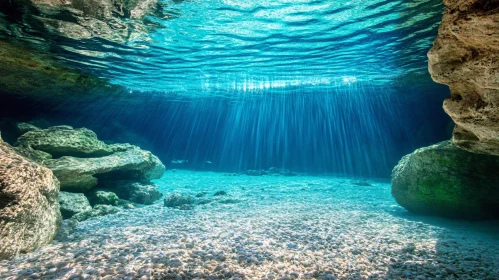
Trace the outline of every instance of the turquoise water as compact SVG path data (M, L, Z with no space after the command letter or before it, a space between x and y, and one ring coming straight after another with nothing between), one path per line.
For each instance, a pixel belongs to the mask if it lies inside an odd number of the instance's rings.
M151 205L81 222L67 241L59 242L22 256L12 263L0 262L0 277L8 279L19 276L43 273L53 267L58 269L50 274L63 279L80 274L90 279L115 275L137 279L144 275L150 275L148 279L423 279L497 279L499 262L498 224L457 221L411 215L396 203L390 194L389 180L363 180L345 177L293 176L250 176L228 173L170 170L160 179L155 181L160 191L167 195L176 192L193 195L204 194L199 200L204 202L190 210L181 210L165 207L161 201ZM218 191L226 191L226 196L213 196Z
M59 59L102 77L110 78L113 83L126 86L129 90L143 92L166 92L191 96L221 94L264 92L270 89L284 91L290 88L308 88L312 90L350 85L359 82L387 86L406 81L428 82L426 67L426 54L435 36L443 8L441 0L409 1L390 1L386 0L314 1L233 1L221 0L199 1L170 1L162 0L154 11L141 22L116 14L109 18L98 14L90 34L86 19L74 11L64 9L47 11L33 18L24 6L16 11L6 3L0 8L16 16L0 18L10 23L13 19L19 24L5 24L0 36L28 41L58 54ZM82 16L91 16L95 13L86 11Z
M75 0L63 7L51 5L38 7L27 1L0 1L0 42L13 42L30 47L83 74L103 78L118 88L93 88L81 96L69 91L19 98L0 85L0 128L4 140L14 145L16 138L3 127L3 120L33 122L42 126L68 125L89 128L107 143L131 143L158 156L167 169L163 177L153 182L163 196L152 205L121 206L118 213L91 218L74 225L74 231L33 252L0 263L0 279L314 279L499 279L499 227L497 222L471 222L413 215L397 204L390 193L390 174L399 160L416 149L450 139L453 123L440 107L450 93L447 87L433 82L427 70L427 53L435 39L443 10L441 0L404 1L376 0L371 1L281 0L275 1L209 0L141 1L152 5L143 18L136 16L139 11L128 8L137 1ZM183 209L164 207L163 199L174 193L193 195L198 203ZM281 169L281 175L267 171ZM214 196L220 190L227 195Z

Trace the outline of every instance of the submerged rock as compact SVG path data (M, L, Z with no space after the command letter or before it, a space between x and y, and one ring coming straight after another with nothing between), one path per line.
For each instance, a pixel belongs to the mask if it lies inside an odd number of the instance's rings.
M98 178L105 180L135 180L141 182L148 183L150 180L160 178L164 172L165 168L159 159L151 153L134 146L129 145L129 149L125 151L115 153L104 157L96 158L90 158L62 157L58 159L45 160L44 165L50 168L61 183L61 190L65 190L75 192L85 192L96 186L98 182Z
M95 217L103 216L111 214L115 214L121 211L122 210L118 207L110 205L104 205L98 204L100 205L95 205L91 211L79 213L73 216L72 220L73 219L79 222Z
M476 219L499 218L499 175L497 171L499 167L499 157L493 156L476 154L461 150L448 141L434 145L419 149L412 153L403 157L392 172L392 194L398 203L410 211L417 213L455 218Z
M228 195L227 192L223 191L218 191L213 195L216 196L227 196Z
M55 240L61 241L65 241L69 240L76 227L78 223L78 221L74 219L65 219L67 220L63 220L60 228L56 235Z
M62 216L64 219L68 219L79 213L91 211L92 209L88 200L86 196L82 193L72 193L60 191L58 197L58 199Z
M15 152L13 148L0 139L0 255L0 259L12 258L21 253L29 252L49 243L55 236L61 223L61 216L57 199L59 191L59 183L50 170L24 158Z
M118 181L114 182L107 182L99 185L112 191L117 194L120 199L127 200L131 202L140 204L144 204L148 205L153 203L154 201L158 200L162 197L162 193L158 190L156 186L152 184L144 184L136 182L130 181Z
M454 144L461 148L472 152L499 155L499 57L499 11L497 1L459 0L448 0L444 1L446 8L439 29L438 34L428 55L429 61L429 71L432 77L436 82L449 85L452 96L444 101L443 108L456 124L452 140Z
M106 205L110 205L117 206L119 201L119 197L113 192L98 190L93 190L86 194L91 205L99 205L97 204Z
M52 155L54 157L66 156L85 157L99 157L109 155L113 153L113 149L98 139L96 134L92 131L85 128L74 129L69 126L56 126L46 129L40 130L33 130L26 133L19 137L17 141L16 146L30 147L36 150L42 151Z
M190 195L182 194L178 193L174 193L164 198L164 206L169 207L178 207L185 206L194 205L196 202L195 198Z

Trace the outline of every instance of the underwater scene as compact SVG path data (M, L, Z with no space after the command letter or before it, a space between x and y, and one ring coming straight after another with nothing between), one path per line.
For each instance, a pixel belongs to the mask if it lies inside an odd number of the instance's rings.
M0 279L419 279L499 279L499 3L494 0L270 0L0 0Z

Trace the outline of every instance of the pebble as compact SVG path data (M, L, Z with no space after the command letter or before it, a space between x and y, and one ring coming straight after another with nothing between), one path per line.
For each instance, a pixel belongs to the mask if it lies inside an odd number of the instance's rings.
M95 218L79 223L75 231L73 240L57 241L43 248L8 261L0 261L0 279L32 278L63 279L180 279L311 279L399 279L406 278L424 280L445 278L462 279L499 279L499 244L480 235L472 235L473 230L464 224L455 227L423 222L397 214L402 211L391 197L389 184L376 183L376 187L359 190L358 186L349 186L347 181L341 178L301 176L290 177L270 176L255 177L241 176L225 176L209 172L193 172L178 170L167 174L158 183L162 192L169 193L176 191L193 194L220 189L227 190L231 198L241 201L237 204L209 204L187 211L166 208L160 203L128 210L125 215L119 214ZM305 187L314 184L313 191Z

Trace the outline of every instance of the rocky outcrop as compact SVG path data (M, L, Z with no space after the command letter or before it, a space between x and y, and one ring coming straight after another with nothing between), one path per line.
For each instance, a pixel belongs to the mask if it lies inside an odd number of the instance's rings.
M429 61L429 71L436 82L449 85L451 92L451 97L445 100L443 108L456 124L452 140L455 145L468 151L486 154L499 155L499 2L483 0L443 0L446 7L437 37L428 55Z
M160 178L165 170L164 166L158 158L149 152L128 144L118 144L108 145L98 139L95 133L85 128L74 129L69 126L56 126L46 129L29 131L18 138L16 150L23 155L51 169L59 180L61 185L61 190L80 193L84 193L95 187L98 183L99 178L106 180L131 180L148 184L150 180Z
M495 156L471 153L458 148L449 141L445 141L435 145L419 149L412 153L403 157L392 172L392 194L398 203L408 210L416 213L455 218L472 219L480 219L499 218L499 172L499 157Z
M61 190L76 192L85 192L96 186L98 182L98 178L105 180L131 180L146 183L153 179L160 178L164 172L165 168L159 159L150 152L142 150L137 147L131 146L128 150L114 153L108 156L97 158L90 158L62 157L58 159L45 160L43 164L52 170L61 183Z
M38 248L50 242L55 236L61 223L61 216L57 198L59 191L59 183L50 170L24 158L15 152L13 148L0 139L0 255L0 259L11 258L20 253L28 252Z
M113 153L113 149L98 139L94 132L85 128L74 129L70 126L56 126L41 130L31 130L20 136L17 141L16 146L28 147L45 152L55 157L65 156L86 157L97 157L109 155Z
M60 210L63 218L68 219L79 213L85 212L92 211L92 208L86 196L82 193L72 193L60 191L58 196L58 200L60 205Z

